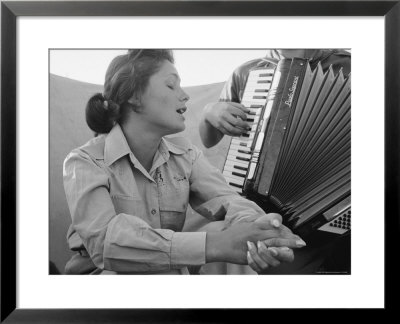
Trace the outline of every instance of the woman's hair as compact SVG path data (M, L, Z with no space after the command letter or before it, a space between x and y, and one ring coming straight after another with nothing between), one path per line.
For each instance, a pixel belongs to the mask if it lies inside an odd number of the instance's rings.
M173 54L171 50L155 49L131 49L127 54L118 56L111 61L106 73L104 87L104 94L98 93L90 98L86 106L86 121L90 129L97 134L102 133L108 133L116 123L123 123L130 110L136 110L140 105L140 99L147 87L151 76L159 71L163 61L167 60L174 64Z

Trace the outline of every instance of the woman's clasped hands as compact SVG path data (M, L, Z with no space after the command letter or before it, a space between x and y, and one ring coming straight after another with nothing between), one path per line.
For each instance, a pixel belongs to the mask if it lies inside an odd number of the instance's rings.
M275 267L279 265L283 262L292 262L294 259L294 254L292 249L306 246L306 244L299 236L292 233L291 230L282 224L282 218L279 214L271 213L262 216L252 222L242 222L234 224L217 235L214 233L207 233L207 254L208 262L212 262L216 260L239 264L248 264L252 269L258 273L262 273L270 267Z

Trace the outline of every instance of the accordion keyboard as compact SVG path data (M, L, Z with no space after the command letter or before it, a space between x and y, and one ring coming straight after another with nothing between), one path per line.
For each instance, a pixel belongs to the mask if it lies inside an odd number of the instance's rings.
M247 121L250 125L251 129L240 136L232 138L230 144L227 156L223 170L223 174L228 184L236 191L241 194L247 173L249 168L258 128L264 107L265 107L268 93L273 79L274 69L259 69L250 72L248 78L242 99L240 103L250 110L247 114Z

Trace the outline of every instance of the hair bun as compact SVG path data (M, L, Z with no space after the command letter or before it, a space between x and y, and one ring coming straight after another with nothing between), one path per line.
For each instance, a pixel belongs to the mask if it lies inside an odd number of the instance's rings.
M85 112L86 116L86 121L90 129L96 133L109 133L117 121L120 115L120 106L111 100L106 100L102 93L98 93L90 98L86 106Z

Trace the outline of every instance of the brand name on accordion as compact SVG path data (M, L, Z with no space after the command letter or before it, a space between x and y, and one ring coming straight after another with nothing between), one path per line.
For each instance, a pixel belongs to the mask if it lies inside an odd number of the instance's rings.
M293 99L294 93L296 89L299 77L295 75L292 86L289 89L288 99L284 102L290 107Z

